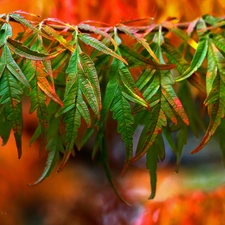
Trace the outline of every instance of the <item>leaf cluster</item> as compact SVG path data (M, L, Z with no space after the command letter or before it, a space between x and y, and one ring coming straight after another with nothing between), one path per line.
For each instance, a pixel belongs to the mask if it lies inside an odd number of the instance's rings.
M30 101L30 113L36 113L39 124L30 142L41 140L40 151L49 151L45 169L35 184L49 176L54 168L58 165L58 171L62 170L70 156L75 154L75 149L80 150L92 137L94 141L92 157L102 163L108 178L116 192L110 173L107 140L107 121L111 119L117 121L117 130L124 142L126 154L121 174L124 175L131 164L146 155L146 167L150 172L152 192L150 198L154 197L156 189L156 179L157 163L165 159L165 142L169 144L177 159L177 169L181 159L183 148L187 141L190 130L197 138L201 129L206 132L200 144L191 152L196 153L204 147L221 124L225 111L225 53L224 20L207 15L185 24L174 23L173 21L166 21L160 24L153 24L142 27L128 26L129 23L120 23L113 27L107 26L101 27L84 22L74 26L56 19L47 19L39 21L25 19L28 14L20 11L7 14L1 14L0 27L0 136L3 141L3 145L7 143L11 130L14 132L19 159L22 154L22 139L23 129L22 104L24 97L28 97ZM206 131L192 92L195 87L204 99L204 107L208 112L209 123ZM23 27L23 31L14 37L12 25L14 21ZM136 149L134 149L133 137L136 130L142 128ZM224 138L221 138L221 148L224 148ZM175 35L177 42L173 42Z

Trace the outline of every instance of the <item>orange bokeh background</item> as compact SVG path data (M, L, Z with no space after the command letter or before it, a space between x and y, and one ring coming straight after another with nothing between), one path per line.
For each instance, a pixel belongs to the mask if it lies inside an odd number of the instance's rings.
M38 143L28 146L30 135L29 131L36 123L33 116L28 116L25 104L24 113L25 132L23 139L23 156L21 160L17 159L15 144L12 136L7 146L0 146L0 225L27 224L61 225L66 224L86 225L103 224L113 225L118 224L141 225L154 224L171 224L163 223L161 217L150 222L154 213L163 213L162 217L169 214L172 219L174 215L168 207L176 205L178 214L187 213L191 218L191 213L185 210L191 210L193 201L200 203L210 201L211 206L207 205L205 209L198 205L195 207L196 213L196 223L192 221L192 224L200 224L201 217L205 216L210 207L214 208L214 204L219 204L222 210L214 214L217 218L225 213L224 202L224 191L220 189L211 194L204 194L200 191L196 193L187 192L184 185L180 185L180 180L185 178L185 173L174 176L172 168L160 169L158 185L160 187L158 191L156 200L153 205L147 203L150 189L148 171L134 168L124 179L118 178L117 182L121 192L132 204L139 207L129 208L119 201L113 193L99 168L85 162L79 161L79 156L71 160L69 164L61 174L53 173L51 177L38 186L28 187L26 183L32 183L41 174L45 159L38 159ZM18 10L22 10L40 15L42 18L55 17L73 24L88 20L100 21L113 25L121 21L140 18L153 17L156 22L163 21L170 16L176 17L181 21L190 21L204 14L212 14L216 16L225 16L225 0L209 0L205 1L199 0L106 0L39 0L35 1L23 0L0 0L1 14ZM140 213L136 213L141 205L146 205L144 220L140 222ZM184 211L179 210L179 204L187 204ZM180 221L176 224L184 224L180 215ZM118 219L114 224L112 217ZM95 175L91 165L97 171ZM171 178L169 184L167 178Z
M121 21L122 20L127 20L139 18L152 17L158 22L165 20L168 17L176 17L182 21L190 21L204 14L211 14L217 16L224 16L225 2L222 0L192 0L149 0L85 0L39 0L35 1L23 0L16 0L12 1L6 0L0 0L1 8L1 13L11 12L17 10L23 10L40 15L44 18L49 17L56 17L60 19L74 24L86 20L95 20L108 23L112 25Z

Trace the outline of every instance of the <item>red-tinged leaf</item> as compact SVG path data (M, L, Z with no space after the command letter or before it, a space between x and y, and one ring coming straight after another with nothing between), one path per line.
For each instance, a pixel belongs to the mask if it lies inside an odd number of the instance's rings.
M43 25L43 30L51 37L56 40L67 49L71 51L72 52L74 52L75 49L74 48L66 39L55 30L49 26L45 25L44 27Z
M215 102L211 105L208 106L208 110L210 118L210 122L207 129L205 134L201 142L195 149L191 151L191 154L194 154L200 151L208 142L212 136L215 132L217 128L220 124L221 122L221 118L225 117L224 116L224 107L222 108L218 100L217 102Z
M27 27L36 33L39 34L44 37L48 39L50 39L49 36L44 33L32 25L30 21L25 19L24 17L17 13L10 13L9 16L16 21L23 25Z
M208 112L210 119L210 121L206 132L201 142L191 153L193 154L201 150L207 143L215 132L217 128L220 124L221 122L221 118L224 118L225 114L225 94L224 92L225 88L225 84L222 79L223 73L220 73L221 68L225 61L224 56L223 58L221 54L217 55L218 53L214 47L210 44L209 46L208 57L208 67L206 84L207 88L207 92L209 92L206 99L204 103L208 106Z
M169 103L184 122L185 124L189 125L189 120L184 109L180 100L177 96L172 87L173 86L167 85L162 88L162 93Z
M167 100L166 100L164 96L162 96L161 99L161 107L164 112L169 119L176 125L178 124L178 123L174 110L170 105Z
M117 45L114 39L106 32L108 29L105 31L97 27L82 23L78 25L78 28L92 32L96 34L98 34L110 40L113 45L114 45L114 50L116 51L118 46Z
M116 27L120 30L136 40L146 49L154 60L158 63L159 63L159 61L155 54L152 50L148 42L144 38L140 36L136 33L134 32L136 31L130 30L132 29L128 27L123 25L119 25L121 26Z
M21 10L17 10L12 13L17 14L22 14L34 17L40 17L40 15L35 14L31 13Z
M162 109L161 110L160 104L159 104L155 106L154 110L151 115L151 120L150 120L147 128L143 130L142 135L143 136L141 142L139 141L137 153L131 160L131 162L134 162L138 160L143 156L145 155L145 154L155 141L158 135L162 132L162 128L167 125L167 121L166 116Z
M61 172L64 168L71 154L71 151L66 151L60 165L57 171L57 172Z
M56 93L55 91L49 83L46 77L48 76L48 75L44 69L42 62L36 62L36 66L37 72L36 70L38 84L39 88L50 98L57 103L63 107L64 104L63 103Z

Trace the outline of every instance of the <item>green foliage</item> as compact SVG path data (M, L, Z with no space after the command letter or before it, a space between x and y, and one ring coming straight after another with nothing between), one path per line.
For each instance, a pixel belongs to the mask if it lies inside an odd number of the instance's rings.
M200 130L204 130L204 122L201 118L195 104L195 97L192 93L193 88L197 88L199 93L204 97L204 105L208 112L209 123L202 141L191 153L196 153L206 145L217 129L223 130L224 126L225 106L225 41L223 20L207 15L192 22L183 24L175 24L171 21L140 27L129 26L121 23L113 27L98 27L84 23L76 25L71 25L55 19L46 19L42 21L30 21L18 12L1 15L0 24L0 134L3 146L7 143L11 129L14 133L19 159L22 154L22 142L23 126L22 109L23 97L27 96L30 100L30 113L36 113L39 124L31 140L32 144L40 135L41 139L40 151L48 151L48 157L44 171L35 184L47 178L56 166L61 171L75 148L79 149L93 137L95 138L92 156L103 164L107 176L115 192L119 195L114 185L110 170L106 135L107 129L107 121L111 119L116 121L117 129L125 146L126 155L124 165L121 174L125 174L131 164L146 155L146 167L150 172L152 192L150 198L154 198L156 190L157 174L157 162L166 158L164 141L167 141L177 158L177 169L181 160L183 148L188 140L188 132L192 131L197 138ZM134 152L133 134L139 127L143 127L137 147ZM23 31L17 35L13 34L11 22L15 22L23 26ZM172 39L168 38L170 34L174 34L179 40L175 46ZM221 135L220 143L224 159L224 139ZM59 165L60 157L62 153L63 157ZM79 135L80 130L83 136Z

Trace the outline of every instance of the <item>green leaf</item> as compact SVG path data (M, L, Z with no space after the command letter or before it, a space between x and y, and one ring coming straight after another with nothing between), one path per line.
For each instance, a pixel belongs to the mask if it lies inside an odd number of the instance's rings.
M148 109L150 109L148 102L147 103L139 89L137 87L134 81L132 76L129 71L125 66L121 64L120 67L119 72L120 78L122 82L124 89L125 87L126 92L122 92L127 96L130 95L130 97L129 99L136 103L137 103Z
M149 198L149 199L153 199L155 196L156 191L157 177L157 169L158 153L157 148L158 146L156 141L154 144L150 146L146 153L146 167L149 171L150 177L151 190L151 194Z
M90 82L93 89L94 94L98 104L99 109L100 111L102 107L101 102L101 96L99 82L97 72L95 68L95 66L92 60L86 53L82 52L81 52L79 56L80 56L80 64L81 62L83 72L85 73L87 77Z
M21 100L23 92L22 88L21 87L17 81L14 76L12 76L10 72L6 69L0 81L0 105L5 105L5 114L7 115L7 119L10 121L12 129L13 129L18 153L18 158L21 158L22 154L22 143L21 139L23 130L22 113L22 109Z
M108 55L110 55L120 60L126 64L127 64L126 60L121 57L121 56L117 54L101 42L94 38L86 34L82 34L78 35L78 38L86 44L91 46L96 49Z
M145 129L143 129L142 134L141 133L142 138L140 138L137 149L137 153L131 160L131 162L134 162L141 158L148 150L153 144L155 141L158 135L162 132L162 128L167 125L166 115L165 114L162 110L160 106L160 104L157 104L152 111L151 116L149 121L146 125Z
M210 119L209 125L203 138L199 145L191 152L192 154L197 152L201 150L206 144L214 133L221 122L221 118L224 118L225 114L225 95L224 91L225 89L225 85L223 75L224 77L223 71L221 71L225 62L225 58L221 55L216 47L210 42L209 46L208 55L208 69L206 82L207 90L207 97L204 102L205 104L208 108L208 112Z
M111 109L113 113L113 118L118 121L118 126L117 128L118 132L122 135L122 139L125 144L126 148L126 158L123 170L121 171L123 176L126 172L130 163L131 157L132 159L133 143L133 128L132 126L134 122L131 112L131 109L129 103L126 99L122 94L120 88L117 88L117 91L114 99L111 106Z
M25 86L29 88L30 87L29 83L20 68L14 60L9 49L7 45L4 45L2 55L2 63L4 63L6 68L8 69L13 76L15 76L15 78Z
M48 138L46 148L48 152L48 157L46 163L46 165L42 174L40 177L33 185L35 185L39 183L48 177L51 173L55 167L60 157L59 153L64 151L63 143L62 140L61 136L59 132L60 124L60 119L58 118L52 118L50 122L49 121L48 134Z
M104 120L106 116L109 111L114 98L115 98L115 94L116 96L118 85L119 87L117 80L117 76L119 68L119 60L115 59L114 58L110 67L109 74L109 80L106 87L105 94L103 100L103 105L101 113L101 120Z
M2 146L6 144L7 143L10 136L11 128L12 128L11 125L10 121L7 118L8 115L6 113L5 107L1 110L0 115L1 119L0 120L0 136L2 139Z
M183 150L184 146L185 145L187 144L188 134L188 132L187 127L183 127L182 129L178 131L177 136L177 149L176 149L177 151L175 152L176 156L176 172L178 172L180 163Z
M202 65L203 61L205 58L207 54L208 48L208 36L201 36L198 43L196 51L190 64L190 67L182 74L176 78L176 81L180 81L186 79L191 76L194 72L198 70L198 68Z
M99 137L97 140L98 141L97 145L100 150L99 153L100 151L99 157L98 157L100 162L102 162L104 170L106 174L106 176L112 188L119 199L126 204L130 206L130 204L123 198L122 197L119 193L115 185L112 177L112 173L109 164L109 158L107 150L107 146L106 137L105 133L103 132L100 139Z
M0 33L0 48L7 43L8 38L11 37L12 37L12 27L9 25L11 24L5 23L1 26Z

